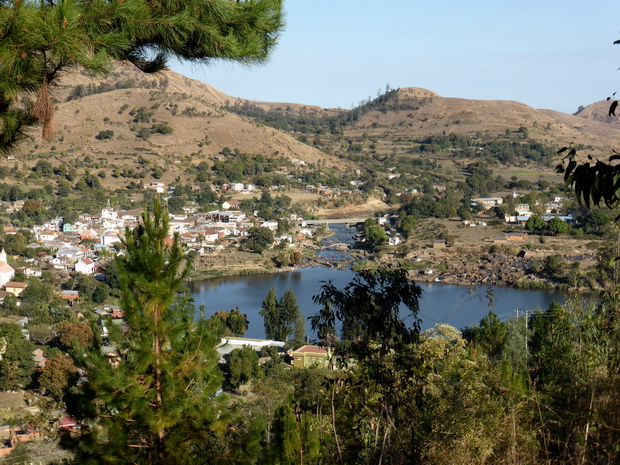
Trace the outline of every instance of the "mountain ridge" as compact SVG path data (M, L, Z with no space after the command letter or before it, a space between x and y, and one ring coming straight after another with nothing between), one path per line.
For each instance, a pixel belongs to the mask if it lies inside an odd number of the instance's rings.
M386 90L386 94L365 102L354 110L328 109L313 105L277 102L258 102L230 96L203 82L194 80L169 70L149 76L126 64L119 64L108 75L94 77L79 73L68 75L53 89L56 109L54 141L48 143L42 140L38 129L32 129L30 138L20 145L13 157L32 167L40 157L51 157L52 165L71 164L81 171L79 159L88 156L98 159L100 168L110 174L125 170L142 170L137 154L163 169L163 182L192 178L192 167L205 162L212 165L227 151L271 157L284 175L299 169L314 170L324 167L343 172L351 172L359 167L359 157L383 159L392 155L407 154L412 141L433 135L462 134L474 139L482 136L520 140L530 139L557 148L572 144L583 147L594 156L608 154L620 143L620 123L606 115L608 102L595 102L574 115L548 110L536 110L522 103L508 100L474 100L441 96L431 90L415 87ZM258 119L237 114L231 110L245 107L261 109L265 114L279 116L283 121L279 130ZM126 180L108 177L105 182L112 187L123 187Z

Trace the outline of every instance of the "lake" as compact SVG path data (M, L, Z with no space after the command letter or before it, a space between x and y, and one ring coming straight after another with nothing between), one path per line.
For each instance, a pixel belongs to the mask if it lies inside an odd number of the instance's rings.
M225 277L187 283L197 305L205 305L205 316L213 315L216 311L229 310L239 307L240 312L247 314L250 325L245 337L252 338L264 338L264 324L259 312L267 292L273 286L279 299L289 287L295 293L301 312L307 318L318 312L319 307L313 303L312 297L319 293L323 282L331 280L339 289L344 287L356 276L353 271L316 267L281 273L271 273L258 275ZM553 299L560 303L565 303L565 294L558 291L526 290L504 287L487 288L481 285L470 288L462 286L423 282L418 284L423 290L421 299L419 316L422 321L422 329L429 329L437 323L445 323L460 329L480 321L489 311L485 295L489 290L495 297L493 310L503 321L515 315L515 309L534 311L538 307L546 310ZM348 228L341 225L330 225L334 234L322 242L327 246L338 243L349 243L353 241L352 236L358 232L356 228ZM348 252L327 249L318 253L322 257L337 261L348 259ZM313 336L308 323L307 332Z
M301 311L306 318L316 313L320 309L312 302L312 297L320 292L321 283L330 280L341 289L352 280L355 274L350 270L341 270L318 267L316 268L305 268L290 272L245 276L226 277L186 283L198 305L205 305L205 315L210 316L217 311L234 309L238 306L240 311L246 314L250 323L248 331L245 336L251 338L264 338L264 329L262 317L258 313L269 289L273 286L279 299L289 287L295 293ZM466 326L480 321L488 312L487 300L484 296L488 288L476 285L474 295L468 287L434 283L418 283L423 290L419 315L422 320L422 329L427 329L438 323L449 324L460 329ZM566 294L556 291L524 290L502 287L490 288L495 298L493 310L503 321L515 314L515 308L522 310L533 311L538 307L546 310L553 299L564 304ZM308 325L307 331L313 336Z

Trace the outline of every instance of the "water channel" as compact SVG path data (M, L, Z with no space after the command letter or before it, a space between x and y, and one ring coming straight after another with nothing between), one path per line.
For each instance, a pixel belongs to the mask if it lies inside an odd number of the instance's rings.
M304 268L289 272L246 276L236 276L189 282L188 285L197 305L205 305L205 316L213 315L217 311L239 308L242 313L246 313L250 324L245 337L254 338L264 338L264 328L262 318L259 314L262 302L270 288L274 287L278 297L281 297L288 288L292 289L296 296L301 311L306 318L316 313L319 308L312 302L312 297L318 294L323 283L330 280L338 287L342 288L352 280L355 274L350 270L342 270L317 267L315 268ZM563 304L566 296L561 292L555 291L522 290L505 287L496 287L489 289L483 286L476 286L473 294L468 287L434 283L418 283L423 290L419 316L422 321L422 329L427 329L438 323L449 324L459 329L477 322L487 314L489 309L485 294L490 290L494 296L493 310L503 321L515 315L516 307L523 311L533 311L538 307L546 310L553 299ZM329 243L341 243L349 241L355 230L331 226L336 234L329 239ZM328 250L322 252L323 257L328 256L333 259L345 258L346 252ZM313 336L308 324L307 331Z

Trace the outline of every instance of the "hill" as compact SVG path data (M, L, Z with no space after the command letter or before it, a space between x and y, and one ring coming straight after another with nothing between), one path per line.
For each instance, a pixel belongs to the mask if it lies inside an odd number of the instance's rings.
M23 143L11 157L25 162L27 166L33 166L38 159L49 157L53 166L73 164L73 160L88 157L100 161L99 166L110 175L116 170L139 170L138 154L150 163L159 165L164 171L163 183L180 177L185 180L187 168L203 161L212 164L215 156L226 150L276 157L279 164L291 167L303 162L309 165L321 163L329 167L337 162L316 149L300 142L290 135L221 109L236 100L203 83L189 79L171 71L165 71L156 75L146 75L127 65L120 65L104 78L95 78L79 73L68 76L54 89L55 116L54 120L55 132L53 142L42 141L38 128L31 129L31 137ZM111 188L122 187L127 182L107 176L102 183Z
M550 110L537 110L516 101L482 101L443 97L429 90L412 87L392 90L351 110L326 109L311 105L249 101L229 96L204 83L187 78L169 70L155 75L145 75L129 65L119 64L110 74L98 78L78 73L66 77L54 90L56 111L54 140L50 143L42 141L36 128L12 157L31 169L40 158L48 159L54 167L65 165L81 174L88 168L81 163L87 156L102 175L102 185L114 189L127 186L128 180L156 178L168 183L175 181L196 183L196 166L201 164L211 166L226 153L245 154L269 158L269 167L262 167L268 172L297 173L327 169L332 173L351 172L399 155L418 157L420 139L453 134L465 136L474 141L535 142L555 148L573 143L593 154L606 154L620 144L620 125L614 118L607 118L607 102L597 102L572 115ZM482 155L480 147L467 155L463 150L444 146L423 156L428 161L446 161L458 171L460 166ZM501 168L509 175L512 167L533 168L532 177L540 175L540 167L532 167L532 160L514 159ZM549 160L542 170L552 177L552 164ZM150 173L155 167L161 172L157 176ZM3 166L11 166L13 160L7 160Z
M452 133L474 136L481 133L488 133L499 136L524 128L528 129L528 137L546 145L559 147L571 144L581 144L596 152L606 152L620 143L620 126L617 119L607 117L608 105L604 102L597 102L585 108L577 115L570 115L560 112L548 110L537 110L519 102L474 100L443 97L427 90L415 88L406 88L398 90L387 108L370 109L345 131L346 135L355 136L364 131L369 137L390 134L394 137L416 137Z

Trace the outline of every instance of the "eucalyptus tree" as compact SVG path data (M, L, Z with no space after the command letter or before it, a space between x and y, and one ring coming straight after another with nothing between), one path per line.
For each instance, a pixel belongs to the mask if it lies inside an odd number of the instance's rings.
M268 292L262 304L262 309L258 312L264 318L265 336L276 341L289 342L291 346L296 347L303 345L303 339L305 331L305 319L299 309L296 297L292 289L287 289L282 297L278 301L274 286Z
M370 426L367 432L374 440L368 439L363 447L367 449L365 453L372 458L369 463L380 463L385 460L394 463L414 463L420 459L420 442L416 425L416 410L417 394L403 400L401 387L404 382L411 384L415 376L417 357L411 355L411 348L419 341L420 321L418 317L421 288L408 278L407 272L401 268L381 268L359 272L353 281L340 290L331 282L324 283L319 294L314 296L315 303L321 306L319 312L310 318L311 326L323 340L322 344L328 346L340 365L346 365L350 368L341 372L332 388L336 389L339 382L353 386L361 393L354 409L364 413L362 422ZM337 430L334 424L333 431L341 462L345 453L341 448Z

